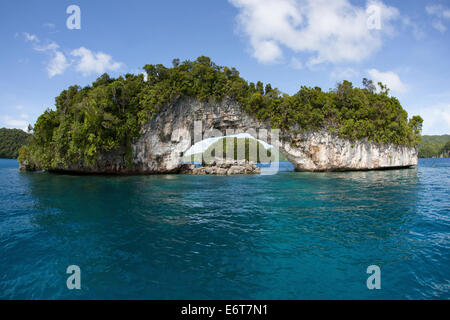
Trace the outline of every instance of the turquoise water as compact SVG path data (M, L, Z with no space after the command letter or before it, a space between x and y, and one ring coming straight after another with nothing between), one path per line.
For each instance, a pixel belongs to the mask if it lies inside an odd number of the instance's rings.
M16 160L0 160L0 298L5 299L133 299L433 299L450 299L450 163L449 159L420 160L418 169L362 172L324 173L301 173L285 172L271 176L236 176L228 177L172 175L119 177L58 175L45 173L18 173ZM368 290L366 286L366 268L373 264L381 267L381 290ZM68 290L66 286L66 267L77 264L81 269L81 290Z

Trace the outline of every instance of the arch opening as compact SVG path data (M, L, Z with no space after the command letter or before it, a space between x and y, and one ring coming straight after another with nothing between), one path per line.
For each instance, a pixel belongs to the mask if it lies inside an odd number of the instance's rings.
M278 162L277 168L277 172L291 172L295 171L295 167L286 157L283 153L278 150L272 145L262 140L257 139L248 133L242 133L238 134L228 135L210 138L206 138L192 145L183 155L182 160L182 164L194 164L197 166L201 166L207 163L225 161L245 161L254 163L260 168L262 173L273 170L272 162Z

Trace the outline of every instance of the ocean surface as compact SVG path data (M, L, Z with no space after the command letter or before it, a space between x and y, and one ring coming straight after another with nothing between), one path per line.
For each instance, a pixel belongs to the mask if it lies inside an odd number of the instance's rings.
M426 299L450 299L450 159L421 159L417 168L400 170L332 173L305 173L283 172L273 175L219 177L215 176L162 175L156 176L81 176L18 172L18 161L0 159L0 299ZM81 290L69 290L66 285L68 265L78 265L81 270ZM366 285L369 265L378 265L381 271L381 289L369 290Z

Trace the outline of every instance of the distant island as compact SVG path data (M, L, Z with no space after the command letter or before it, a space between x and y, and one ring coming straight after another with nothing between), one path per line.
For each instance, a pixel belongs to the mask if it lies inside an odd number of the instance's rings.
M0 158L7 158L14 159L18 157L20 147L21 147L25 144L27 140L31 135L19 129L14 129L0 128Z
M420 116L409 117L397 98L389 96L389 89L379 82L379 93L371 80L363 79L363 88L354 87L352 83L344 80L334 89L327 92L318 87L313 88L302 86L298 92L292 96L281 92L269 84L246 82L236 69L216 65L210 58L202 56L193 61L173 60L173 66L169 68L160 64L143 66L147 76L128 74L113 79L105 73L88 87L71 86L55 99L56 110L47 109L37 120L32 137L20 150L19 159L22 169L33 170L39 168L51 171L70 171L92 173L157 173L177 171L180 165L173 160L176 155L173 150L179 147L179 143L170 140L171 131L165 128L190 130L196 117L220 131L230 128L277 128L281 130L280 152L300 171L354 170L396 167L408 167L417 163L417 150L423 121Z
M433 158L446 157L450 157L450 135L424 135L421 142L418 147L418 154L419 158Z

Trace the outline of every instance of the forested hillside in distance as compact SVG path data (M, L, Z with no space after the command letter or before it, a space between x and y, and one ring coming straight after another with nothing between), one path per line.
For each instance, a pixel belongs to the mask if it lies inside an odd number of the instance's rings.
M30 135L22 130L18 129L14 129L0 128L0 158L17 158L20 147L24 145L27 139Z
M419 158L426 158L441 157L441 156L445 157L449 157L450 143L450 135L424 135L421 142L418 147L419 149Z

